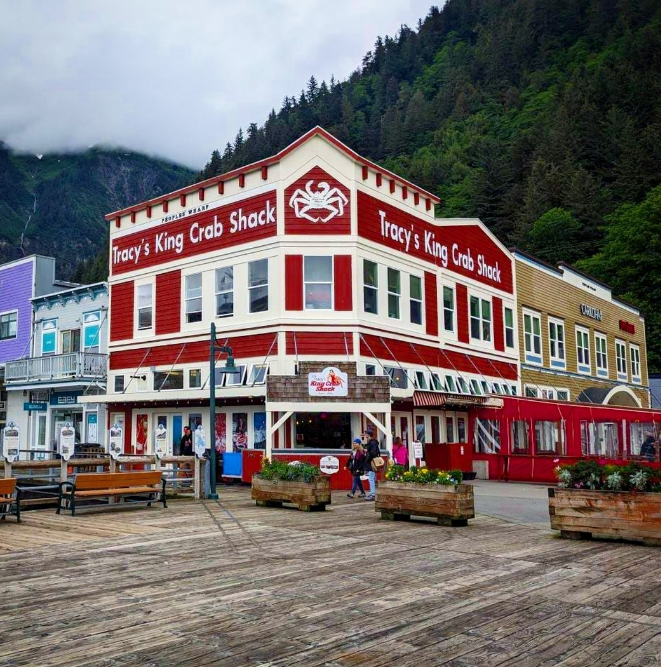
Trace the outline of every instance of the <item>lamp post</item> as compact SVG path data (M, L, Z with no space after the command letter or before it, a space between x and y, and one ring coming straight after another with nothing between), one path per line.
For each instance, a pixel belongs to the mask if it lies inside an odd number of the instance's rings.
M230 346L219 345L216 339L216 326L212 321L210 331L210 436L210 488L209 499L218 499L218 495L216 491L216 458L217 454L215 446L215 415L216 411L215 400L215 356L216 352L223 352L228 354L225 366L218 371L222 373L236 373L235 361L233 355L233 350Z

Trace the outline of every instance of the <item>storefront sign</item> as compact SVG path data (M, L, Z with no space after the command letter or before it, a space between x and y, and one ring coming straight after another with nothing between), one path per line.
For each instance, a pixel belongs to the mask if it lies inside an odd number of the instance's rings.
M310 396L337 397L343 397L348 395L348 378L347 374L334 367L328 367L319 373L308 373L308 392Z
M619 320L619 329L627 333L634 335L636 330L635 325L627 321L623 320Z
M52 394L50 398L50 405L55 406L70 405L74 405L78 403L78 399L82 392L68 391L70 392L57 392Z
M119 424L115 423L109 430L109 453L114 460L117 460L123 451L123 429Z
M161 458L167 455L168 446L167 445L167 430L164 425L159 424L154 433L154 450L157 457Z
M580 304L580 308L581 314L585 316L596 320L601 322L603 319L603 314L601 310L591 306L584 304Z
M327 474L333 474L339 472L339 461L336 457L332 456L325 456L320 459L319 469L322 473Z
M47 411L48 405L47 403L37 402L24 402L23 407L24 411Z
M413 444L413 448L414 458L417 459L422 459L423 457L423 447L422 443L418 441L415 441L411 444Z
M87 413L87 442L92 443L98 443L98 417L96 413Z
M60 429L58 447L58 451L62 458L67 462L73 456L75 445L75 430L68 422Z
M20 429L14 422L10 421L2 431L2 453L6 461L10 463L17 459L19 457L20 445Z
M202 458L204 455L206 447L206 437L205 432L201 425L198 425L193 434L194 445L194 449L195 453L198 458Z

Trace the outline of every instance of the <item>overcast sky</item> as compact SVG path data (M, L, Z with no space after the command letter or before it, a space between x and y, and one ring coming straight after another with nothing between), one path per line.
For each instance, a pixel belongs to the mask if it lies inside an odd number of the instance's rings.
M207 162L213 148L221 148L252 121L262 125L272 107L279 111L284 96L298 95L312 74L317 80L344 79L358 66L379 35L394 35L402 23L414 28L435 1L425 0L0 0L0 138L17 150L35 153L84 148L93 144L116 145L163 156L198 169Z

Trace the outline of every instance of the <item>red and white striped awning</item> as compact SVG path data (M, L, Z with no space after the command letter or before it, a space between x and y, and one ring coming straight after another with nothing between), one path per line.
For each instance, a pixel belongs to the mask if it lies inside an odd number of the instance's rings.
M484 396L480 396L456 394L442 392L424 391L415 390L413 396L413 401L414 407L435 407L481 405L487 403L488 397Z

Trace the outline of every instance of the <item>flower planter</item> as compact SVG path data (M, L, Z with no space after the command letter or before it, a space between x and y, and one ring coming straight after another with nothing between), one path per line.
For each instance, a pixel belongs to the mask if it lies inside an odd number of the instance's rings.
M452 526L466 526L468 519L475 518L473 485L443 485L411 483L384 481L377 486L375 509L381 512L381 518L388 520L410 520L411 516L420 516L436 518L439 525Z
M291 503L297 505L299 510L307 511L324 510L331 502L330 478L326 476L315 477L311 482L274 480L265 480L254 474L252 481L251 497L258 506L281 507L283 503Z
M551 528L560 531L561 537L571 539L617 539L640 542L655 546L661 546L661 493L553 488L548 488Z

